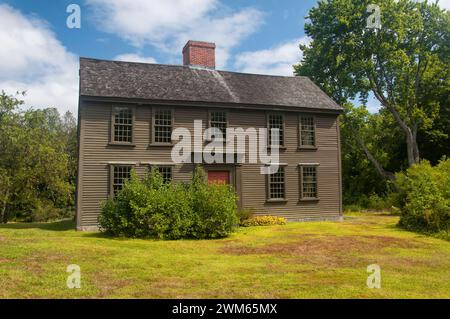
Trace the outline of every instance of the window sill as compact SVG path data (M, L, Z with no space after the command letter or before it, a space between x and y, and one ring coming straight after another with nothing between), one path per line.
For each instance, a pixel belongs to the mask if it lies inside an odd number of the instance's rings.
M172 143L151 143L147 146L152 147L171 147L175 145Z
M299 145L298 150L309 150L313 151L319 149L315 146L300 146Z
M303 198L299 199L299 202L316 202L320 200L320 198Z
M266 199L266 203L286 203L289 201L286 199Z
M123 142L110 142L109 141L108 146L119 146L134 147L137 145L133 143Z
M285 151L287 149L286 146L280 146L279 145L278 150L283 151ZM268 146L267 149L269 150L276 149L277 147Z

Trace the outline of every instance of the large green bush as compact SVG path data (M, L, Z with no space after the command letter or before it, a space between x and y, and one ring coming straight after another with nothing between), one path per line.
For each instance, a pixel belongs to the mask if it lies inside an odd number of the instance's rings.
M404 173L399 173L396 177L396 182L399 188L399 200L401 215L399 225L404 228L411 230L430 233L443 232L448 232L450 224L450 159L444 159L437 165L432 167L428 161L424 161L411 167Z
M192 201L192 210L194 213L194 223L192 231L193 238L212 238L223 237L229 234L235 225L239 223L237 215L236 196L234 192L230 186L221 184L207 184L204 172L199 166L194 173L193 180L189 187L190 197Z
M165 239L196 238L214 238L227 236L238 222L236 215L236 195L228 185L208 185L205 178L202 169L198 168L194 174L192 183L187 184L164 183L162 178L158 171L154 170L142 180L133 172L130 180L126 182L122 190L117 193L115 197L108 200L103 206L102 213L99 219L99 223L102 230L114 235L130 237L153 237Z

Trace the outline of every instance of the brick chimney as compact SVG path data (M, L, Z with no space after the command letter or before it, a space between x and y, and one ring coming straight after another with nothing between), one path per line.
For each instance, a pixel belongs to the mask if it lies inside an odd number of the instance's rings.
M189 66L196 66L208 68L215 69L215 47L216 47L214 43L189 40L186 44L183 49L183 64Z

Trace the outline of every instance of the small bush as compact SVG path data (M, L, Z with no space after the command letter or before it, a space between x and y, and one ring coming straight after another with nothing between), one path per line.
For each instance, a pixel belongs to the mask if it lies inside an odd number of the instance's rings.
M285 225L286 223L286 219L281 217L271 216L255 216L243 221L241 225L245 227L256 226L261 226L280 225Z
M345 213L356 212L360 212L364 210L365 209L357 204L349 204L344 206L344 211Z
M32 209L30 214L26 215L23 221L28 222L48 222L57 220L74 218L75 213L73 207L61 208L56 207L49 201L38 201L33 209Z
M129 180L113 199L108 200L103 206L102 213L99 219L101 230L116 235L130 237L152 237L164 239L197 238L214 238L227 236L238 222L236 214L236 195L229 185L208 185L204 177L204 173L200 168L195 171L192 184L181 184L165 183L157 170L152 171L144 180L140 180L134 172Z
M253 209L240 209L237 214L239 221L240 225L241 224L246 220L252 217L254 213Z
M396 177L396 182L400 190L398 197L401 212L399 226L411 230L429 233L448 232L450 224L450 159L442 160L437 166L432 167L428 161L424 161L409 168L406 173L399 173Z

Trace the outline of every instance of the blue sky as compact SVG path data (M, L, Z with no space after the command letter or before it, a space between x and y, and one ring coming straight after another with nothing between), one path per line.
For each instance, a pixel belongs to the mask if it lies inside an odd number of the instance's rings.
M302 59L298 44L307 42L304 32L305 16L316 0L288 0L284 1L268 0L229 1L221 0L49 0L32 1L28 0L0 0L0 84L0 88L10 93L19 90L27 90L26 105L36 107L56 107L62 112L68 110L76 113L78 96L78 56L170 64L181 64L181 49L188 39L212 41L217 45L216 54L218 69L267 74L292 75L292 64ZM69 29L66 24L68 5L74 3L81 7L81 29ZM370 101L369 108L374 112L377 108L377 103Z

